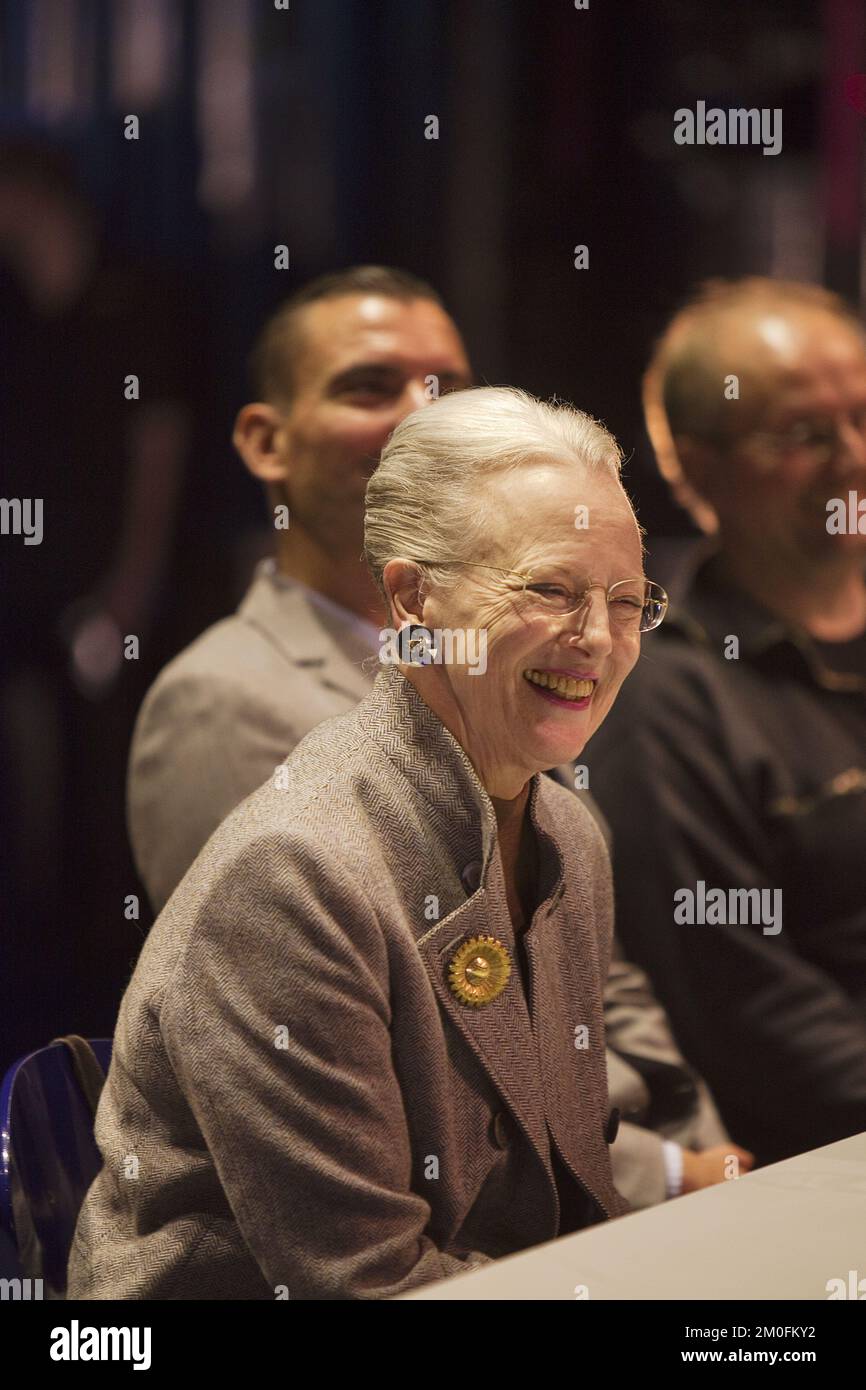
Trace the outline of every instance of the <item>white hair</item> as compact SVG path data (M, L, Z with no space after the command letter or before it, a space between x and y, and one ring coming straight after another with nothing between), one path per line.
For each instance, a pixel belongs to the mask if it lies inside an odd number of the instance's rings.
M582 465L589 474L601 475L621 485L622 452L613 436L594 419L563 402L545 403L516 388L483 387L456 391L408 415L395 429L366 488L364 556L375 581L386 599L382 570L394 558L448 562L473 556L487 533L485 481L503 472L538 462ZM444 586L457 581L455 572L426 563L423 567L433 583Z

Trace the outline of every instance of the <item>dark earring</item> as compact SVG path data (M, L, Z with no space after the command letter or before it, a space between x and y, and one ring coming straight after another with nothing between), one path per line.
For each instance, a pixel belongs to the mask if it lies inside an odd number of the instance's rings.
M400 658L406 665L425 666L435 662L437 654L433 632L422 624L410 624L400 630L399 636Z

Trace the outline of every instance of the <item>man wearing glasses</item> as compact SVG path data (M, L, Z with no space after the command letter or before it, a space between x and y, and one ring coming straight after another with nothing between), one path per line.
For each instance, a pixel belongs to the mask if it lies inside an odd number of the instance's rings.
M711 1085L729 1129L765 1163L866 1130L866 530L856 523L866 491L866 343L861 325L837 298L815 287L752 278L708 287L672 321L657 347L644 382L647 423L662 473L710 538L681 605L674 605L587 753L591 788L612 828L618 928L626 953L644 966L668 1011L680 1045ZM755 909L773 894L781 907L772 924Z

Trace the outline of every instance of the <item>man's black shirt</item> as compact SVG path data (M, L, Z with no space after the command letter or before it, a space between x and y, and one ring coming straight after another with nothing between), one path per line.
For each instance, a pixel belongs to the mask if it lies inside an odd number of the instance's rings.
M773 1161L866 1129L866 634L848 643L821 643L778 619L726 583L717 556L703 561L680 608L643 641L642 655L603 725L580 758L589 768L590 789L612 827L618 933L628 954L648 971L687 1058L709 1083L734 1140L757 1153L759 1161ZM763 917L743 922L731 908L726 925L675 921L675 892L689 888L697 900L699 880L707 890L764 889L767 908L781 889L781 931Z

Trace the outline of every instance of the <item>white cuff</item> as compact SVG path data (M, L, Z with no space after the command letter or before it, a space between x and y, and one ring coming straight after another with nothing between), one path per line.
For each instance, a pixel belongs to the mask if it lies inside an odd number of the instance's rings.
M663 1145L663 1154L666 1177L667 1199L681 1195L683 1182L683 1152L681 1146L672 1140L664 1140Z

